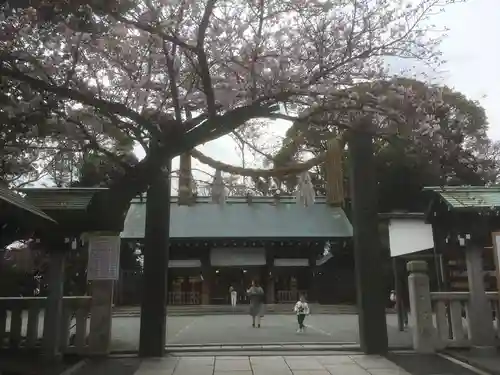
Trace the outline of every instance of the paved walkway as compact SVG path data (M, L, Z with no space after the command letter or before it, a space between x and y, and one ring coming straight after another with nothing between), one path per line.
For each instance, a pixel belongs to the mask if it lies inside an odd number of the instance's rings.
M357 352L334 352L314 354L301 351L284 355L252 355L244 354L237 356L213 356L200 354L196 356L170 356L160 359L142 359L135 357L124 357L90 361L72 375L468 375L477 375L477 373L437 355L424 355L408 352L393 352L388 354L387 358L376 356L367 356Z
M357 343L359 339L357 315L330 315L316 314L308 317L306 323L309 328L305 334L296 334L296 317L287 315L269 315L264 317L261 329L252 328L250 318L245 315L211 315L186 317L176 316L167 318L167 345L203 345L212 344L235 345L254 344L269 345L281 343L325 343L350 344ZM137 351L139 342L140 317L114 317L112 324L112 351ZM387 319L389 341L391 348L411 348L411 332L400 332L397 328L397 316L388 314Z
M486 372L496 375L500 375L500 349L495 353L480 353L472 351L456 349L449 349L446 354L461 361L465 362Z
M388 359L377 356L355 355L335 355L333 356L317 356L313 357L303 356L284 357L280 356L252 357L245 356L237 357L190 357L155 359L143 361L134 375L411 375Z

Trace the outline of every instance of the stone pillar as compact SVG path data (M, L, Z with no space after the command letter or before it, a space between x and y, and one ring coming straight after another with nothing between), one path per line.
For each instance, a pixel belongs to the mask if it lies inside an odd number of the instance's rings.
M310 303L317 302L317 297L314 272L315 272L316 267L316 256L314 248L310 253L308 257L309 264L308 267L308 302Z
M398 327L400 331L404 331L404 309L409 308L406 306L404 306L406 302L403 299L403 290L406 286L403 282L405 268L404 265L404 260L397 257L392 257L393 264L394 282L395 284L394 289L396 296L396 304L395 304L398 320Z
M93 256L98 256L98 252L106 252L111 250L116 257L108 261L113 262L107 266L111 267L115 266L119 275L119 260L120 240L119 233L115 232L99 231L95 231L87 233L89 240L89 269L88 277L91 282L90 291L92 298L91 302L89 340L89 355L105 356L109 354L111 343L112 313L116 280L112 279L94 279L98 275L92 275L92 268L97 266L90 263L93 262ZM108 248L112 246L117 246L113 248Z
M146 209L143 283L141 307L141 318L139 350L139 355L143 357L161 357L165 354L167 307L167 279L170 245L169 237L170 221L170 196L171 192L169 171L171 162L167 168L153 177L147 193ZM157 147L153 142L150 147Z
M209 270L207 271L202 273L203 277L202 286L201 305L209 305L210 303L210 286L212 279L210 271Z
M266 304L275 304L275 286L274 277L275 279L274 270L274 266L275 252L272 247L266 247L266 281L267 281L265 285L263 285L266 298Z
M201 305L209 305L211 301L210 291L213 278L212 275L213 271L211 266L210 257L210 253L211 249L206 249L207 251L202 254L201 259L201 273L203 278L202 282L201 301Z
M273 275L271 270L271 276L268 276L267 290L265 291L266 295L266 303L269 304L273 304L275 303L275 299L274 280L274 273Z
M49 292L45 308L44 325L44 333L42 347L42 353L45 361L50 362L59 360L61 356L60 347L62 310L63 308L64 284L65 250L64 245L58 241L49 243L56 248L49 248L50 253L50 257L48 281ZM65 240L62 237L61 241Z
M91 294L92 298L91 303L91 314L89 340L89 347L90 355L99 355L104 356L109 354L111 341L112 312L114 280L93 280L91 286Z
M373 130L369 118L365 118L361 124L355 124L356 129L350 132L348 141L350 172L350 185L351 189L353 236L359 329L359 333L361 350L367 354L385 354L388 350L388 341L386 317L386 308L387 294L384 283L384 278L380 271L380 267L384 262L380 246L379 223L377 201L377 182L375 172L374 150L372 134Z
M485 292L483 263L482 254L483 248L469 243L466 248L466 260L470 297L468 308L469 321L472 347L477 350L494 350L495 342L495 336L491 308Z
M407 265L407 269L410 273L408 278L410 309L410 325L412 329L413 349L419 353L433 353L436 349L436 331L433 324L433 318L431 301L430 296L430 291L429 278L427 273L428 267L426 261L410 261Z

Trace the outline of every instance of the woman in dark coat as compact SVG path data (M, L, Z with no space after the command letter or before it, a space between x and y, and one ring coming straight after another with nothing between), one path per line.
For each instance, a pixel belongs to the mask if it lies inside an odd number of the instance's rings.
M258 286L255 281L252 281L251 287L247 290L247 294L249 298L250 302L250 314L252 317L252 327L256 327L256 322L259 329L261 325L260 322L262 317L264 313L264 292L262 287Z

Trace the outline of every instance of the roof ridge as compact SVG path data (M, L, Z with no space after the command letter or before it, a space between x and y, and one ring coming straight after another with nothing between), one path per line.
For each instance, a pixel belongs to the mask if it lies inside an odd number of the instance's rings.
M500 191L500 186L427 186L429 187L425 187L421 190L426 191L444 192L451 191L469 192L480 191Z
M274 197L270 196L252 196L250 202L246 196L232 196L226 198L226 203L239 203L244 204L267 203L273 203L277 200L281 203L291 203L296 204L297 201L295 195L289 195L285 196L280 196L278 199ZM213 203L212 196L197 196L195 203ZM147 194L143 194L142 196L138 196L132 199L132 203L145 203L147 199ZM315 198L315 204L324 204L328 201L325 196L319 196ZM179 197L175 195L170 197L171 203L176 203L179 201Z

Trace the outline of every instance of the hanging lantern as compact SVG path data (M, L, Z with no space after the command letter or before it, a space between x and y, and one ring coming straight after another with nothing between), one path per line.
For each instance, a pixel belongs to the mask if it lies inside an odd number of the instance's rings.
M297 204L302 204L307 207L314 204L315 198L315 190L310 177L309 173L306 171L300 174L298 178L298 184L296 197L297 199Z
M344 202L344 179L342 163L343 150L342 149L339 141L335 138L328 141L327 147L325 164L326 184L326 192L327 202L332 205L341 206Z
M213 202L221 205L225 204L226 198L226 192L223 179L222 177L222 173L220 170L216 170L213 182L211 188L211 192L212 200Z

